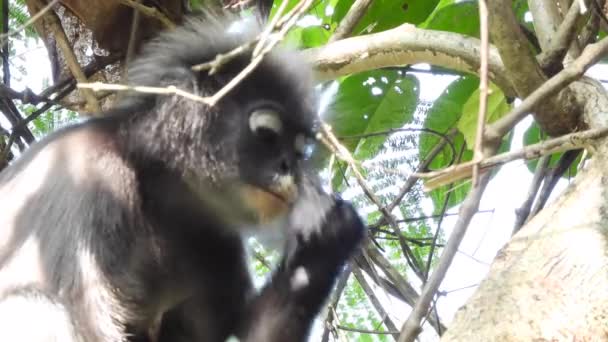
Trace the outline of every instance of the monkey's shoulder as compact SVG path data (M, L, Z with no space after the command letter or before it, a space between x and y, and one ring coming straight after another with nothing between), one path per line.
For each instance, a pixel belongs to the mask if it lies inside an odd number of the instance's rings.
M123 187L135 179L131 165L127 162L121 147L117 144L118 123L111 120L95 119L63 128L49 135L29 148L22 156L0 174L0 193L5 192L10 189L16 191L25 191L31 193L47 190L56 185L74 187L83 184L112 187L117 188Z

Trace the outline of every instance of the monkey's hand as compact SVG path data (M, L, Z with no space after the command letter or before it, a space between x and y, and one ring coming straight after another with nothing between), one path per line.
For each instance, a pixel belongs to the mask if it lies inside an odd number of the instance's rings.
M316 189L309 189L302 199L294 208L290 221L290 227L285 256L285 269L294 269L301 266L310 268L309 272L314 274L316 269L320 272L330 272L334 268L340 268L358 246L364 235L365 227L354 208L351 204L336 196L330 196Z
M292 214L288 242L282 262L274 273L271 281L252 302L241 332L241 341L256 342L305 341L311 325L329 294L339 273L347 260L355 251L365 234L365 227L352 205L336 197L332 197L314 188L310 188L296 205Z

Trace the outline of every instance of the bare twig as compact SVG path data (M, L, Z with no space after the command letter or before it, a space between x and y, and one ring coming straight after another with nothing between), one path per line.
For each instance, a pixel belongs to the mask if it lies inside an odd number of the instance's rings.
M209 74L212 75L218 71L220 67L234 58L246 52L250 51L257 42L257 39L255 40L239 46L230 51L226 53L216 55L216 57L211 61L195 65L192 68L193 71L200 71L209 70Z
M5 34L0 35L0 41L3 41L9 37L19 33L34 23L55 6L60 0L53 0L50 2L34 15L29 18L24 24L16 29L9 32Z
M545 178L537 200L526 221L528 221L544 208L552 192L560 178L567 172L570 167L582 152L581 150L571 150L564 153L555 167L550 170Z
M338 139L341 140L346 140L368 138L377 136L390 135L395 133L408 132L428 133L429 134L434 135L442 139L443 142L449 146L452 153L452 160L447 164L452 164L454 160L454 156L456 155L456 149L449 136L450 132L446 134L438 131L427 128L421 127L420 128L414 127L407 127L403 128L394 128L380 131L361 134L344 136L339 136ZM442 148L446 145L442 144Z
M569 134L532 145L527 146L517 151L508 152L484 159L479 164L481 170L506 163L507 162L519 159L534 159L545 155L579 149L593 145L594 140L608 136L608 128L598 128ZM443 170L434 172L414 174L418 177L423 178L432 178L425 185L429 190L445 184L470 177L474 162L467 162L447 168Z
M363 334L370 334L387 335L389 334L394 335L398 335L399 331L396 330L392 331L381 331L365 329L348 327L346 326L338 325L337 328L346 331L355 332Z
M60 20L56 14L52 11L49 11L44 14L44 19L54 34L57 44L63 53L67 66L78 82L85 83L87 79L73 51L70 43L61 24ZM82 92L88 104L88 110L92 112L99 112L100 107L98 102L92 91L86 90ZM42 7L42 2L39 0L35 2L37 7Z
M214 105L237 85L254 70L261 62L264 56L282 40L290 29L296 24L298 19L305 13L312 4L314 0L306 0L300 2L289 14L284 17L292 16L285 20L286 21L281 20L276 24L282 28L269 40L269 41L263 49L261 49L258 55L253 56L251 62L238 74L232 79L221 89L212 96L209 99L211 107Z
M421 330L420 323L427 313L429 309L429 305L432 301L446 273L450 266L472 218L477 211L481 197L490 177L488 173L481 175L477 187L473 188L460 207L460 215L454 227L451 235L444 249L441 257L435 270L425 285L419 298L413 308L411 313L401 329L401 333L398 342L409 342L414 340Z
M413 287L390 262L386 257L375 248L368 245L366 251L376 267L378 267L389 279L394 285L401 295L396 297L399 298L409 305L413 307L419 298L419 295ZM446 329L441 323L441 322L432 318L429 322L437 332L441 331ZM379 285L384 286L381 282Z
M426 265L425 269L425 273L424 284L428 279L428 275L429 277L432 262L435 251L435 247L438 240L444 218L445 218L450 198L453 192L451 191L447 191L440 211L440 216L437 223L437 228L434 235L428 256ZM462 144L458 157L459 162L462 158L465 146L466 145ZM449 189L453 189L455 183L449 184ZM475 164L475 167L478 167L478 164Z
M265 28L261 33L258 42L253 50L252 55L254 57L260 54L262 49L267 42L269 36L274 30L279 20L282 16L289 2L284 0L280 5L271 21L267 24Z
M586 71L591 66L599 61L608 51L608 39L605 38L598 42L587 46L582 53L573 63L569 65L563 70L548 80L522 101L520 105L516 107L506 115L487 127L485 133L485 140L498 145L503 136L508 132L543 100L558 93L562 89L572 82L580 78Z
M2 52L3 76L3 82L6 87L10 87L11 76L10 69L9 54L10 56L9 43L9 38L2 40L1 54ZM2 1L2 36L9 37L7 36L9 29L9 1Z
M373 0L356 0L351 6L348 12L345 16L340 22L340 23L329 40L330 43L341 39L345 38L352 33L358 23L365 14L369 6Z
M532 205L537 195L546 172L547 167L550 160L550 155L546 155L539 158L537 166L526 199L520 208L516 209L516 219L513 230L513 235L518 232L523 225L526 221L529 216Z
M435 158L445 147L448 142L453 146L451 139L458 133L457 129L453 128L446 135L446 139L441 141L436 145L433 148L428 155L419 165L416 172L423 172L427 171L430 164ZM388 209L390 213L401 202L403 198L412 188L419 178L414 175L410 175L407 179L397 195L393 201L387 206L387 211ZM453 150L452 159L449 164L450 165L453 163L456 157L456 152L454 148ZM378 221L382 222L383 218Z
M442 215L441 214L422 216L414 217L410 217L400 220L396 220L397 223L401 223L414 222L433 219L439 219L440 217L455 216L459 213L447 213ZM385 225L385 223L376 223L368 225L368 229L373 230ZM477 213L493 213L495 210L481 210ZM431 238L419 238L417 239L409 239L412 240L433 239Z
M480 62L480 84L479 88L480 92L478 118L473 160L476 162L483 160L483 138L486 119L488 88L488 66L489 44L488 21L488 12L487 5L485 0L479 0L480 31L481 35ZM479 174L479 164L473 164L473 186L476 186Z
M200 102L212 106L211 97L202 97L192 93L179 89L174 86L161 87L139 86L133 86L118 84L110 84L99 82L95 82L93 83L78 83L77 88L90 89L96 92L102 90L125 91L129 91L152 94L165 95L177 95L193 101Z
M387 330L395 333L393 335L396 340L398 338L399 334L397 327L388 315L382 304L377 297L372 288L368 282L365 278L361 270L354 264L352 271L357 281L367 296L372 305L376 310L379 315L382 319L382 323L386 325Z
M83 71L87 78L91 77L98 72L102 70L107 66L116 62L123 57L119 54L114 55L106 56L95 56L95 59L91 62L83 67ZM76 85L76 81L72 75L67 75L67 76L44 90L38 95L43 98L47 98L51 97L55 93L60 92L67 87L74 89Z
M336 156L346 162L353 172L355 178L365 194L376 206L392 228L399 239L399 243L403 253L409 265L416 274L422 278L423 274L418 261L400 232L393 216L382 204L380 200L374 193L359 170L358 163L352 156L348 150L342 145L331 131L331 127L323 122L321 125L321 133L318 137Z
M263 254L258 252L259 251L254 251L254 255L255 259L263 265L266 269L271 270L272 270L272 265L266 259Z
M154 18L160 21L166 28L170 29L174 29L176 25L174 24L172 20L168 18L165 14L158 10L157 8L144 5L138 1L132 0L118 0L123 4L133 8L145 15L149 17Z
M48 98L43 96L38 95L34 93L28 88L22 91L17 91L7 86L0 85L0 96L11 99L15 100L15 99L20 101L24 104L37 104L43 102L54 102L54 100Z
M346 287L347 283L352 271L351 272L352 265L347 265L346 269L343 271L338 280L335 288L331 295L329 302L329 308L337 308L337 306L344 290ZM322 336L321 342L328 342L330 333L333 328L334 310L328 310L327 316L325 320L324 329Z
M17 125L13 127L13 131L20 129L25 129L29 123L37 118L42 114L48 110L54 105L60 101L72 91L73 91L76 85L72 85L67 87L63 89L57 94L52 102L48 102L38 109L29 115L24 119Z
M574 2L571 6L559 27L551 39L549 48L544 50L537 58L541 67L545 70L554 64L559 64L561 67L561 62L563 58L568 50L573 39L576 35L576 31L578 19L581 17L579 2Z

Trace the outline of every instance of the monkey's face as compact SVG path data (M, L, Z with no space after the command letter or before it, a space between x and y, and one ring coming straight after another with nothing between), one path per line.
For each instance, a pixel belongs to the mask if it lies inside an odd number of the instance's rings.
M288 112L278 103L267 101L252 104L248 109L240 129L241 133L237 148L239 174L243 183L240 187L240 197L244 205L252 211L256 217L258 223L265 223L283 216L291 207L297 198L305 160L312 150L313 142L312 128L290 119Z

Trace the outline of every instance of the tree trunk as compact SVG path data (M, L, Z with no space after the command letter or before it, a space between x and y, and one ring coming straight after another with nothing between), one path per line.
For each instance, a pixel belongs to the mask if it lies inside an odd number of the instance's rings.
M608 200L608 144L604 143L595 154L593 159L555 203L541 212L528 223L497 256L486 279L465 306L460 309L442 341L608 341L608 214L606 207Z

